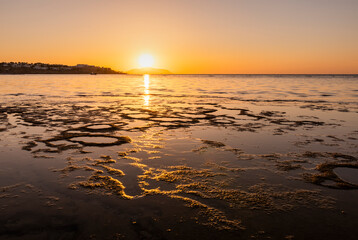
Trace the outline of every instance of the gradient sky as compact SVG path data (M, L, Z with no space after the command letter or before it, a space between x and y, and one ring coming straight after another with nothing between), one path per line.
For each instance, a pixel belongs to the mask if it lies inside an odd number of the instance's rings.
M0 61L17 61L59 63L71 65L82 63L105 66L124 71L138 67L137 58L144 53L152 54L156 60L155 67L164 68L176 73L358 73L358 0L57 0L0 0Z

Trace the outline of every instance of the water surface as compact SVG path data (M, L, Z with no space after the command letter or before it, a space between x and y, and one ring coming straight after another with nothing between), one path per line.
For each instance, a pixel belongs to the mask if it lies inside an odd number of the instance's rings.
M234 75L167 75L155 76L109 75L0 75L0 84L0 235L2 239L152 239L224 239L240 237L244 239L322 239L355 239L358 213L356 203L358 199L357 182L350 180L357 169L358 111L358 76Z

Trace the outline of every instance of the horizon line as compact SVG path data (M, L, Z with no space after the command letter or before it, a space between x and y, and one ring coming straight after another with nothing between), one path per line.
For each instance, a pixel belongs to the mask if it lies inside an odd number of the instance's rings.
M319 75L323 76L326 75L348 75L346 76L353 75L358 75L358 71L357 73L184 73L152 74L149 75ZM19 63L38 64L36 63L51 65L62 65L66 66L75 67L79 65L85 65L103 68L109 68L115 71L120 72L119 74L138 75L144 75L142 74L129 74L126 72L128 72L134 69L145 69L143 68L136 68L130 69L126 71L114 69L114 68L106 66L94 65L92 65L84 63L73 65L69 65L61 63L51 63L37 62L15 61L1 61L0 63ZM149 68L158 69L170 71L171 70L166 69L166 68L152 67L146 67ZM41 74L43 73L38 73ZM0 74L3 75L5 74Z

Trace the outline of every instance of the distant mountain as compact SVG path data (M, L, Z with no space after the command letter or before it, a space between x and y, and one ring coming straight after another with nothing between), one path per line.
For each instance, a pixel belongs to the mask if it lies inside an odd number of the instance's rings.
M171 72L165 69L149 68L136 68L138 69L133 69L128 71L127 74L142 74L140 75L145 74L172 74Z

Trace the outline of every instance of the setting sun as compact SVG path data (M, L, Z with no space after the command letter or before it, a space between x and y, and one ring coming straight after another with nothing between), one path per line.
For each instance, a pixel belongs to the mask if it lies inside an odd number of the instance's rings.
M138 62L140 67L144 68L149 67L153 67L154 61L154 59L152 55L148 54L144 54L139 57L139 61Z

